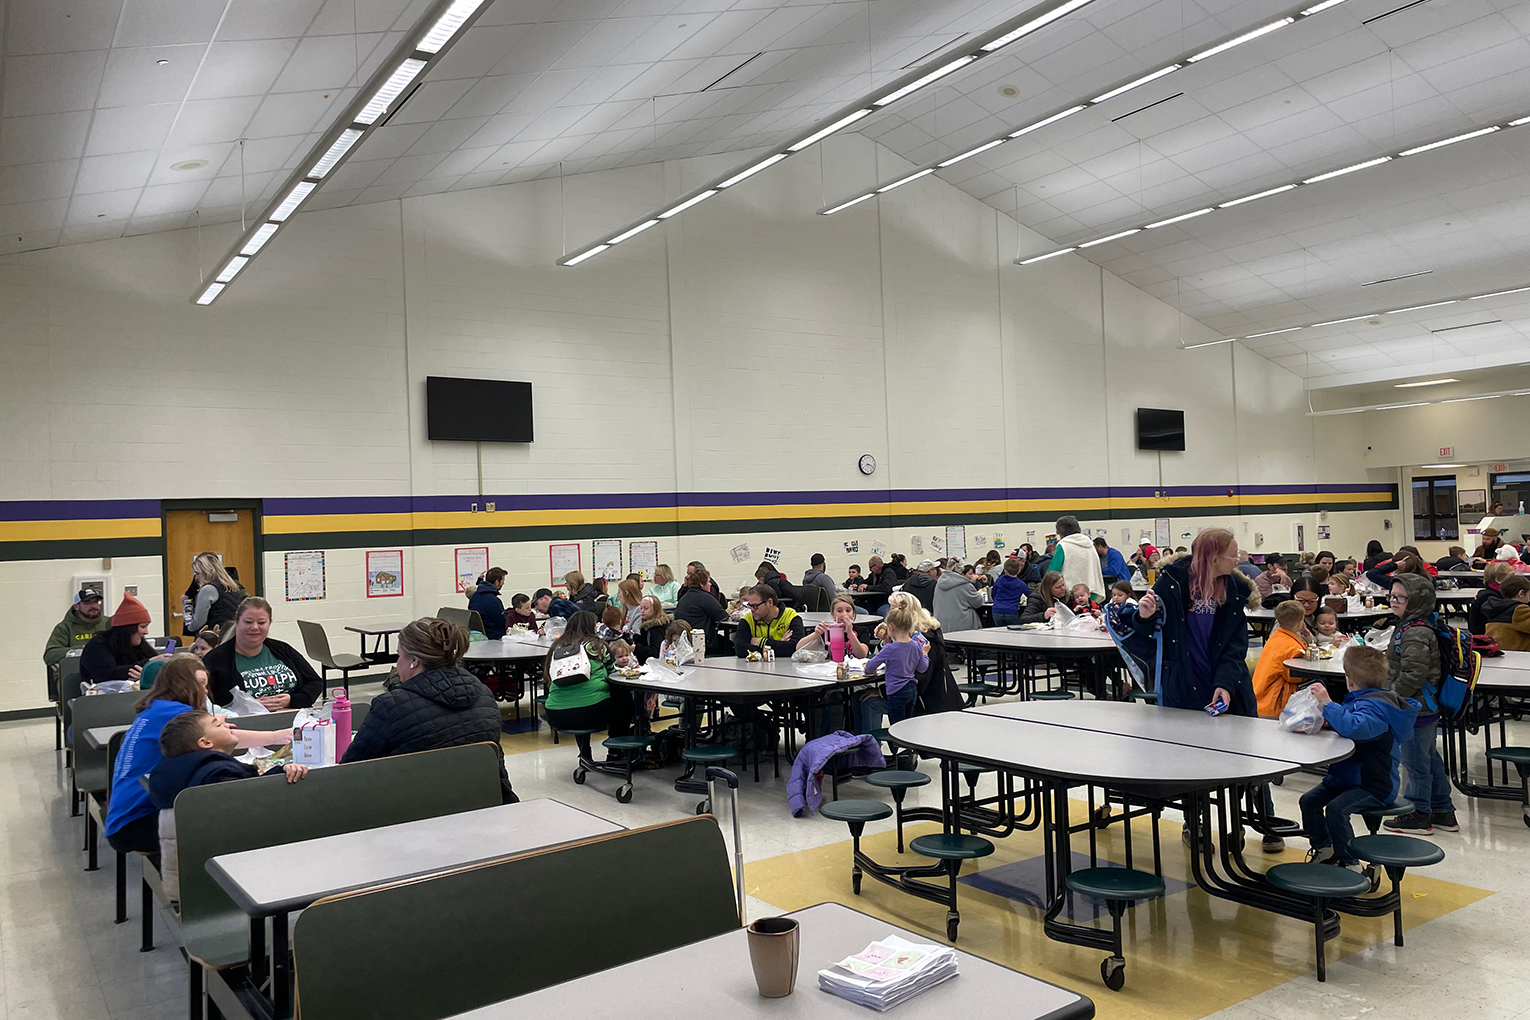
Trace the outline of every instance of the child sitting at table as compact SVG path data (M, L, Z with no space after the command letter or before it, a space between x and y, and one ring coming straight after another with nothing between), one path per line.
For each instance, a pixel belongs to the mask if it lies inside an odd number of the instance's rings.
M880 649L866 662L865 673L868 678L881 671L884 678L880 690L868 692L854 702L855 725L857 733L868 733L877 728L884 710L890 726L912 714L918 695L915 675L928 668L928 640L916 630L916 618L908 608L900 605L890 608L884 620L886 638Z
M1093 615L1097 617L1100 615L1100 605L1093 597L1088 585L1084 583L1080 583L1073 586L1070 592L1071 599L1070 607L1077 615Z
M680 664L675 659L675 654L682 636L690 642L692 632L689 624L682 620L676 620L669 625L664 634L664 638L660 650L660 658L666 666L672 666Z
M1313 629L1310 636L1319 648L1338 648L1350 640L1350 636L1339 631L1338 617L1334 610L1325 606L1315 612L1312 619Z
M518 625L523 625L534 634L539 632L537 617L530 604L532 599L524 593L518 593L511 598L511 607L505 614L507 629Z
M1132 583L1128 580L1118 580L1112 584L1109 593L1109 600L1111 604L1136 604L1135 593Z
M1311 847L1310 863L1329 863L1360 871L1360 865L1349 844L1353 837L1351 815L1394 803L1399 790L1399 741L1412 736L1420 704L1383 688L1388 678L1387 655L1380 650L1359 645L1346 651L1344 663L1348 693L1342 705L1333 703L1322 683L1310 688L1323 707L1324 723L1340 735L1356 742L1352 756L1329 765L1324 780L1300 798L1303 826Z
M1328 576L1327 583L1329 593L1334 596L1348 596L1353 594L1352 583L1343 573L1335 573Z
M1277 718L1292 694L1300 687L1303 682L1293 678L1284 660L1304 655L1307 647L1307 634L1304 623L1305 613L1300 604L1294 601L1278 603L1274 611L1276 627L1264 644L1253 675L1253 684L1260 717Z
M162 880L166 895L174 904L178 899L178 871L173 807L176 795L191 787L256 777L262 774L254 766L238 761L231 754L240 747L240 739L225 717L198 710L191 710L178 715L166 722L159 736L159 748L163 758L148 774L148 798L158 811L158 825ZM307 776L308 766L292 763L281 769L271 769L269 775L283 775L290 784Z
M621 609L613 605L607 605L602 609L600 620L596 632L598 637L609 644L621 637L624 614Z
M638 733L650 732L646 727L658 703L658 694L654 692L645 693L640 691L633 691L633 697L639 723ZM615 669L637 668L638 664L635 658L633 646L625 640L617 639L610 642L608 647L613 659Z

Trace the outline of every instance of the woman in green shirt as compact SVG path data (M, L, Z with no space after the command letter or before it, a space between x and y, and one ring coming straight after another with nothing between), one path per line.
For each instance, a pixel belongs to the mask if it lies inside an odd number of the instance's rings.
M656 596L663 605L673 605L677 602L680 586L679 582L674 578L670 567L666 564L658 564L655 569L653 581L649 584L647 594Z
M303 655L290 645L268 637L272 616L270 603L256 595L243 600L234 621L234 638L215 647L203 659L209 676L212 701L225 706L232 700L235 687L244 690L272 712L311 706L323 692L323 682Z
M619 686L613 688L607 682L615 663L607 645L596 636L597 619L593 613L581 611L571 615L564 633L553 642L545 663L544 672L550 679L545 707L548 723L557 730L607 729L611 736L623 736L631 733L633 722L633 703L630 691ZM554 680L553 660L561 648L581 648L588 660L589 668L587 677L571 677L564 681ZM575 734L581 758L593 763L589 734ZM607 760L619 757L614 752Z

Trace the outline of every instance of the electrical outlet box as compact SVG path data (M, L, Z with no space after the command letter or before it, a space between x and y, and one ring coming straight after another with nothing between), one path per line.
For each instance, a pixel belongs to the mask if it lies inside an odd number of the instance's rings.
M496 508L496 502L486 502L485 507L487 512L495 512Z
M470 512L474 513L478 512L478 503L473 501L470 505Z

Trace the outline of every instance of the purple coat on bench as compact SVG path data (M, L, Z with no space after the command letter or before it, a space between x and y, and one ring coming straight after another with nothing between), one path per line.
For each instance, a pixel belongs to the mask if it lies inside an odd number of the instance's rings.
M832 759L843 753L849 753L843 764L847 767L885 767L885 761L878 742L869 734L855 735L842 730L808 741L799 751L793 763L788 788L788 800L793 817L804 817L816 813L822 801L822 772Z

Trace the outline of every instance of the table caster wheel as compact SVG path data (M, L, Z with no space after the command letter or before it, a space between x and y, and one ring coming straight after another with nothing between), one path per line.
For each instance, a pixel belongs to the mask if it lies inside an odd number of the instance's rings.
M1374 894L1380 889L1382 882L1381 874L1378 868L1373 865L1369 865L1364 868L1363 873L1370 883L1370 893Z
M630 803L633 793L633 786L624 784L616 792L616 800L620 803Z
M709 800L703 800L697 804L695 811L696 816L702 815L710 813L711 809L711 805Z
M1101 961L1101 975L1106 986L1113 991L1118 991L1125 986L1125 963L1123 959L1111 957Z
M854 894L859 895L861 890L862 880L862 873L858 868L852 871L852 887Z
M573 781L578 785L584 785L586 778L586 770L582 768L575 768L573 775Z
M946 927L948 940L954 943L957 939L958 935L959 916L951 912L947 918Z

